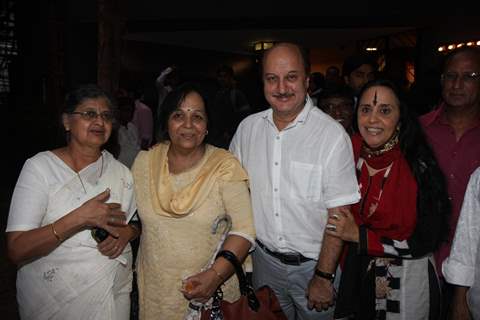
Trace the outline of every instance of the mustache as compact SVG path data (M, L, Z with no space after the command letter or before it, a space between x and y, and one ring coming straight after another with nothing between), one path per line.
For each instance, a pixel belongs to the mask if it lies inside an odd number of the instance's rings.
M273 97L278 98L288 98L294 95L293 93L275 93L274 92Z

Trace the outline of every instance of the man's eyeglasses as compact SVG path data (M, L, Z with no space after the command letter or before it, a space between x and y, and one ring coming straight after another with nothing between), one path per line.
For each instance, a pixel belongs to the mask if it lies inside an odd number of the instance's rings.
M460 77L461 80L466 83L473 83L479 80L480 78L480 73L476 72L469 72L461 74L459 74L455 72L447 72L443 74L442 74L441 78L443 81L454 82Z
M70 112L70 114L76 114L80 115L83 119L88 121L92 121L96 119L100 116L104 121L108 122L112 122L115 118L115 116L113 112L107 111L99 113L98 113L94 111L82 111L84 112L77 111L73 111L75 112Z

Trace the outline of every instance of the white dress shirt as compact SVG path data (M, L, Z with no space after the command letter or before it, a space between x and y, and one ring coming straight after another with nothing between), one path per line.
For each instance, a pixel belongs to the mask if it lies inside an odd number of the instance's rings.
M467 299L470 310L475 319L480 319L480 256L479 252L480 242L480 168L477 168L471 176L466 191L451 250L450 256L443 262L442 269L446 281L455 285L470 287L467 293Z
M313 105L311 100L308 96L305 106L296 119L280 132L274 124L271 109L251 115L242 121L230 145L230 151L236 155L249 174L251 195L257 238L272 250L282 252L298 252L309 258L318 259L324 230L328 216L327 209L357 202L360 198L355 173L353 154L350 139L341 125Z

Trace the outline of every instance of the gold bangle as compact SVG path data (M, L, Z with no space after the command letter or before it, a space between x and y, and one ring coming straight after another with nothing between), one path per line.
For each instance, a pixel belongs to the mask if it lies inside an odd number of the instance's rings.
M54 221L51 225L51 227L53 234L57 240L59 242L61 242L65 239L62 239L62 238L57 232L55 228L55 223Z
M225 279L212 265L210 269L214 271L214 273L223 281L221 282L225 282Z

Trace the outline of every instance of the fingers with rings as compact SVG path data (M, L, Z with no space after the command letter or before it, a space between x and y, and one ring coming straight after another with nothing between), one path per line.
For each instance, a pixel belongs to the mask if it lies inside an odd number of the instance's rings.
M332 224L327 224L326 227L327 230L332 231L336 231L336 225Z

